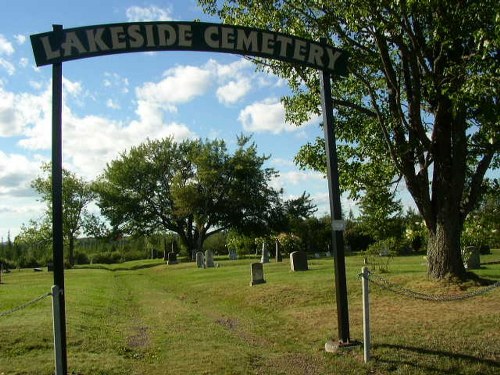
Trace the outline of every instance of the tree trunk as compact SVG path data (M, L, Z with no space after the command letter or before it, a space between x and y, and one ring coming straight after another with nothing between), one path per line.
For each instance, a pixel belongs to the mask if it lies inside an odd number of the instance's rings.
M430 230L427 253L428 257L428 273L430 277L438 279L453 278L457 278L461 280L465 280L466 273L461 254L460 243L461 227L459 223L454 220L444 220L437 223L434 231Z
M71 234L69 237L69 258L68 260L70 265L73 266L74 266L74 238Z

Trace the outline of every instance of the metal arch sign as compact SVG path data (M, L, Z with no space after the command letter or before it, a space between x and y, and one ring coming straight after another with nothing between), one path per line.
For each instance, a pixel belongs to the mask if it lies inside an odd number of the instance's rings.
M96 25L65 29L61 27L52 31L30 36L37 66L53 64L71 60L120 53L151 51L197 51L229 53L275 59L291 63L306 66L338 75L346 75L347 53L328 45L289 35L265 30L239 26L198 22L137 22Z
M331 75L347 75L347 53L327 44L325 40L317 42L290 35L259 29L230 25L196 22L138 22L97 25L65 29L60 25L53 25L53 31L30 36L37 66L52 65L52 211L54 278L53 301L54 336L56 375L67 374L66 334L63 241L62 168L62 63L66 61L122 53L152 51L195 51L218 52L245 55L278 60L319 70L322 108L327 159L327 174L332 222L332 240L334 256L339 344L350 345L347 289L342 228L333 224L342 222L338 171L331 91Z

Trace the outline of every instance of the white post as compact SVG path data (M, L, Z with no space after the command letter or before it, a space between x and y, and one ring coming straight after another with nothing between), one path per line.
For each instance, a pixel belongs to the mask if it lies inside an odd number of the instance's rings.
M60 329L61 325L59 313L59 297L60 289L58 285L53 285L51 291L52 291L53 311L53 320L54 340L55 362L55 375L65 375L64 372L62 358L62 352L61 329Z
M363 306L363 325L364 347L364 362L367 363L370 358L370 337L369 314L369 281L368 279L369 275L369 271L367 267L362 267L362 284Z

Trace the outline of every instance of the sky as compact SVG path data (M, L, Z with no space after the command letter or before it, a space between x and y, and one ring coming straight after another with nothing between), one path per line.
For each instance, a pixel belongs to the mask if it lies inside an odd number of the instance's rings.
M322 136L319 118L312 118L300 127L286 123L280 98L289 93L286 82L273 75L255 71L255 65L241 56L200 52L150 52L112 55L72 61L63 64L63 167L90 181L102 173L108 163L124 151L149 139L172 137L178 141L189 139L224 139L231 150L238 134L252 135L260 154L271 155L266 165L277 169L281 175L271 182L275 188L283 188L283 199L298 197L305 191L310 194L318 209L317 215L329 214L327 181L318 172L300 170L292 161L301 145ZM0 17L0 237L5 241L8 235L13 240L23 224L42 217L45 207L36 192L30 188L30 182L41 174L40 164L51 160L51 66L36 67L30 42L29 35L52 31L53 24L61 24L65 28L122 22L151 21L192 21L196 19L208 22L220 22L202 13L195 0L148 1L102 0L20 0L3 2ZM352 202L342 199L343 212L347 212L354 207Z

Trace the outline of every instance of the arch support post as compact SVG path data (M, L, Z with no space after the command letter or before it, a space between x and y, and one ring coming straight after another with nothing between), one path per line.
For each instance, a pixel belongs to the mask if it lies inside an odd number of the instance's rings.
M53 242L54 286L55 286L53 295L54 307L53 315L56 375L67 375L66 329L65 306L64 271L63 234L63 214L62 191L62 63L60 62L52 65L52 220ZM63 29L61 25L53 25L53 29L56 34L61 33Z
M349 321L346 276L345 264L344 241L343 233L344 225L342 218L337 154L335 133L333 117L333 108L331 88L331 77L329 72L325 71L320 71L320 83L325 144L325 148L327 163L327 176L329 192L330 211L332 226L332 244L334 260L335 274L335 285L337 312L339 346L350 344Z

